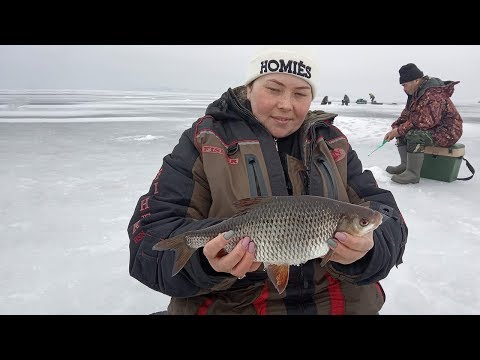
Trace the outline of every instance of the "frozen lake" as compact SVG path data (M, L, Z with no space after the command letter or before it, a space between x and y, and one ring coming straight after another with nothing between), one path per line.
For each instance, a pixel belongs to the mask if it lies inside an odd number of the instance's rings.
M0 257L0 314L146 314L165 309L169 297L151 290L131 277L128 272L129 242L126 229L138 198L147 191L165 156L175 146L182 131L203 114L207 105L220 95L172 92L36 91L23 92L2 90L0 94L0 230L2 234ZM339 114L334 124L343 131L367 168L373 171L380 186L391 190L395 196L409 228L409 237L403 263L399 268L393 268L388 278L382 281L388 299L381 314L480 314L480 283L478 279L480 250L479 175L466 182L445 183L424 179L417 185L404 186L393 183L384 169L392 162L397 163L398 155L393 144L388 144L371 156L367 156L382 140L384 135L403 108L404 104L360 105L341 106L338 98L330 105L321 106L319 97L312 107ZM480 166L480 103L458 104L458 108L465 121L463 142L466 146L466 157L478 170ZM463 163L459 176L470 175Z

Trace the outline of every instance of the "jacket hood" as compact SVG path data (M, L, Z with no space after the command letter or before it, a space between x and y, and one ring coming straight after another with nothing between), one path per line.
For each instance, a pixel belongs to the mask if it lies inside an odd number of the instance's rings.
M253 114L251 111L251 107L246 95L246 86L240 86L233 89L230 88L222 94L220 98L211 103L207 108L205 114L213 117L217 120L223 121L231 119L241 119L248 120L241 114L249 114L253 118Z
M416 97L419 98L424 94L426 90L433 88L439 88L435 90L444 92L448 97L451 97L454 91L454 86L460 82L458 81L442 81L441 79L433 77L425 76L424 78L425 82L421 84L417 92Z

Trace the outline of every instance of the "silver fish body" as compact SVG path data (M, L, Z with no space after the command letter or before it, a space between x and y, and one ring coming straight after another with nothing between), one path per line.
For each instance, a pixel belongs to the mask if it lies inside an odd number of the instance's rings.
M173 275L180 271L194 250L204 246L209 241L221 233L231 230L235 233L225 248L226 252L231 252L238 242L245 236L249 236L256 246L255 260L264 263L266 270L271 265L274 273L269 275L273 282L278 280L277 266L284 270L288 279L288 266L303 264L309 260L325 256L324 260L328 261L326 254L330 251L327 240L334 237L335 232L342 231L357 236L361 236L378 227L382 221L382 215L378 212L363 206L352 204L318 196L303 195L301 196L278 196L243 199L235 203L239 213L218 224L199 230L184 233L173 238L162 240L153 247L154 250L166 250L171 249L177 251L177 258ZM280 288L275 284L280 293L287 284L283 283Z
M228 252L232 251L238 241L248 235L256 245L256 261L273 264L280 264L299 265L309 260L323 256L329 251L327 240L332 238L336 231L346 231L355 235L361 235L378 226L382 216L377 212L365 207L316 196L279 196L269 198L243 214L229 218L219 224L186 234L186 244L193 248L203 247L207 242L220 233L232 230L236 233L230 240L225 249Z

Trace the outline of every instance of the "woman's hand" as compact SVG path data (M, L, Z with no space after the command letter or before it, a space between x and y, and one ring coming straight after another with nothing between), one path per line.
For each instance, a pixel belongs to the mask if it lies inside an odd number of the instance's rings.
M227 244L229 239L235 234L232 230L225 233L220 234L208 242L203 248L203 252L212 267L215 271L229 273L240 279L244 277L246 273L257 270L262 263L254 261L256 246L252 240L248 237L242 238L231 252L227 253L224 249Z
M328 240L328 244L333 251L334 249L334 253L330 259L331 260L345 265L350 264L364 257L369 250L373 248L374 244L373 237L373 230L361 237L357 237L343 232L337 232L334 239Z

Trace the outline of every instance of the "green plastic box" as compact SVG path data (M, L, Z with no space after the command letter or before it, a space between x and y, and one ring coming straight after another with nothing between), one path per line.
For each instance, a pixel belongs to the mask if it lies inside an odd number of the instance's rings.
M424 161L422 167L420 177L447 182L455 181L457 178L462 160L465 153L465 145L457 143L448 148L436 147L426 147Z

